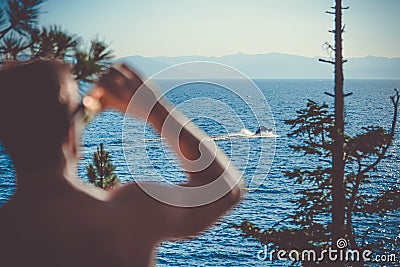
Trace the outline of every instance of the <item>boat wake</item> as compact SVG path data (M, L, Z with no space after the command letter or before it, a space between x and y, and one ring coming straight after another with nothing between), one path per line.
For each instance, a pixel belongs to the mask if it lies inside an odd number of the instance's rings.
M272 129L268 129L264 127L260 127L256 132L253 132L245 128L240 131L241 132L218 136L213 138L215 140L221 140L233 138L275 138L280 136L276 134L275 134Z
M260 127L257 131L253 132L245 128L241 129L241 131L236 133L233 133L217 136L210 137L214 140L222 140L238 138L275 138L280 136L276 134L275 134L271 128ZM159 138L149 139L145 139L133 140L131 141L135 143L140 142L152 143L150 142L161 142L163 138L157 137Z

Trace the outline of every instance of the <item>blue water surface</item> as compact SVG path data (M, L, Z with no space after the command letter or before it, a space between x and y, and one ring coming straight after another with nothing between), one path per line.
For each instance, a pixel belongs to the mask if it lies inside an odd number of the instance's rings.
M288 146L296 141L286 136L290 129L283 120L295 118L297 109L304 108L308 99L333 105L333 99L323 93L333 91L333 82L329 80L255 80L268 102L272 113L265 109L264 118L256 118L246 104L246 98L251 99L244 88L243 99L219 87L208 84L185 85L170 92L166 95L174 104L178 105L205 131L211 136L222 136L234 132L240 132L243 127L254 132L261 122L275 128L276 138L223 138L216 141L245 174L248 183L254 175L265 178L257 190L249 193L240 205L209 230L197 237L190 240L173 242L165 242L157 248L157 266L289 266L291 262L279 261L260 261L257 257L257 253L263 246L252 238L244 239L239 231L230 224L240 224L244 219L249 220L263 228L268 228L296 211L296 204L289 202L298 197L296 193L301 187L283 175L283 171L314 164L300 154L294 154ZM128 155L129 163L125 159L122 137L124 118L121 114L109 111L100 115L87 127L83 139L82 163L77 167L81 177L86 177L85 166L91 162L91 158L99 143L104 143L113 163L117 166L116 173L124 183L139 177L148 167L143 163L143 158L134 151L144 144L151 164L170 182L183 182L185 177L174 157L149 128L144 128L143 123L133 120L128 120L126 128L130 131L123 136L129 141L125 151ZM346 92L353 92L352 96L346 98L346 130L348 134L359 133L361 127L371 125L381 126L390 129L393 109L389 96L394 93L393 88L400 88L400 80L345 80ZM385 240L385 253L395 252L400 256L399 242L400 236L399 221L400 211L388 213L384 216L358 216L354 219L357 234L361 234L370 229L369 242ZM388 152L389 157L382 161L377 171L372 177L372 182L364 185L360 190L373 195L389 188L400 187L400 129L398 125L394 143ZM15 189L14 170L8 156L0 145L0 205L6 202L12 195ZM234 120L229 117L225 109L221 109L212 101L191 102L194 98L203 99L213 99L224 103L239 116ZM242 124L237 124L235 120L241 120Z

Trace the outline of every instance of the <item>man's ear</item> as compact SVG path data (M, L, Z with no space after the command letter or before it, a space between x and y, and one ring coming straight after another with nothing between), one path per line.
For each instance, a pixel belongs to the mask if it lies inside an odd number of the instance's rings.
M66 142L70 151L71 151L74 156L76 156L78 155L77 140L76 126L74 121L72 121L70 126Z

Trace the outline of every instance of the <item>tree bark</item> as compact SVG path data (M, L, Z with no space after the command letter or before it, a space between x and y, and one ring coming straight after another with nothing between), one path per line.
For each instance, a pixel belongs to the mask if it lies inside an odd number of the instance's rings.
M345 238L344 220L345 218L345 201L344 178L344 169L345 165L344 156L344 114L343 71L342 39L342 0L336 0L335 13L335 95L335 101L334 105L335 109L335 115L333 139L332 160L332 237L333 245L336 246L336 241L340 238Z

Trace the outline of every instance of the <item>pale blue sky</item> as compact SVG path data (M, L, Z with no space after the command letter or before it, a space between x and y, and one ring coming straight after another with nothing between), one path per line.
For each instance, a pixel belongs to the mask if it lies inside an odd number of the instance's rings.
M313 57L327 55L322 48L324 41L332 41L332 35L327 32L333 25L333 17L323 12L333 5L333 0L185 0L62 0L47 0L42 9L47 12L42 15L40 21L42 25L56 24L61 25L70 32L78 34L88 40L97 35L110 43L117 57L133 55L152 56L200 55L209 56L219 56L241 52L252 54L279 52ZM400 57L400 0L344 0L344 5L350 5L350 9L344 12L344 20L347 32L344 36L344 56L349 57L358 57L370 55L393 57Z

